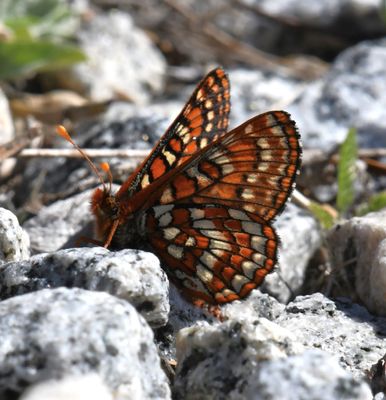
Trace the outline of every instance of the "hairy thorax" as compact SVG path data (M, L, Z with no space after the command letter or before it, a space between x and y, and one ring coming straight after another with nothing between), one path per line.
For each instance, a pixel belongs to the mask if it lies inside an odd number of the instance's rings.
M108 191L101 189L96 189L92 197L91 208L96 220L96 230L98 239L105 243L113 228L114 222L118 222L115 232L108 247L115 250L126 248L146 249L144 222L143 221L144 217L142 213L127 213L129 199L122 205L122 201Z

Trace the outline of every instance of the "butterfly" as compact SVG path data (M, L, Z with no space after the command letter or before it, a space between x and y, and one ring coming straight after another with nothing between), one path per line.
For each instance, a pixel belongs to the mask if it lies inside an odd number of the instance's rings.
M300 138L294 122L288 113L281 111L272 111L256 116L228 132L230 105L230 82L223 69L217 68L210 72L198 85L181 112L159 141L150 154L115 194L111 193L111 185L96 189L92 197L91 208L96 220L97 231L105 246L113 249L149 247L160 259L166 273L186 298L196 305L218 305L244 298L259 285L276 264L279 239L272 225L272 221L282 210L293 189L301 158Z

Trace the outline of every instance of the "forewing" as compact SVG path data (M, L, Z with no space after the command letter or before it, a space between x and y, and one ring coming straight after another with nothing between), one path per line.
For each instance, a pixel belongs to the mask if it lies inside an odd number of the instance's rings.
M288 113L281 111L272 111L255 117L228 133L223 138L206 149L202 150L164 185L159 190L157 203L162 204L214 204L242 210L254 215L257 220L270 221L283 209L285 203L293 188L296 175L300 164L301 146L297 130Z
M137 170L122 186L119 191L118 196L132 195L142 190L165 174L183 163L199 150L204 148L215 139L225 134L228 128L230 105L230 86L228 78L223 69L217 68L209 73L199 84L180 114L172 124L147 158Z
M162 261L165 269L172 280L192 302L203 301L210 304L220 304L243 298L249 294L251 290L260 285L266 274L272 270L276 261L278 240L275 231L261 219L257 222L256 217L247 212L220 205L207 205L197 206L192 204L188 206L169 205L156 206L148 210L145 217L145 223L149 241L156 253Z

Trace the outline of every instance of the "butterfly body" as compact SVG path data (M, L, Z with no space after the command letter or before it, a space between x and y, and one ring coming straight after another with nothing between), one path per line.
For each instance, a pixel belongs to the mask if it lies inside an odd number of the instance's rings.
M229 110L229 82L223 70L218 68L207 75L201 82L180 114L148 157L114 195L105 188L96 190L92 199L92 210L96 218L99 237L112 248L125 248L130 247L151 249L158 255L169 277L193 303L220 304L246 297L252 290L261 284L266 274L272 271L277 259L278 238L271 224L272 219L282 210L293 188L294 180L300 164L301 147L295 124L285 111L272 111L253 118L231 131L227 132Z

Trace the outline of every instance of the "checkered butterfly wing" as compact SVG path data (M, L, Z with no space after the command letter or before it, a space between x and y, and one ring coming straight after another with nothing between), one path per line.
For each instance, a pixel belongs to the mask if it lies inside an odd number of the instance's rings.
M163 184L154 190L153 197L157 199L145 214L146 228L151 245L163 262L169 275L186 296L196 303L221 304L245 297L253 289L260 285L266 274L273 270L277 257L278 238L271 224L272 219L282 210L293 188L295 176L300 164L301 147L295 124L284 111L273 111L255 117L225 135L220 139L195 153L188 161L178 167Z
M206 76L198 85L183 109L150 154L119 190L118 197L131 196L143 190L163 176L186 161L199 150L207 146L211 140L212 141L226 133L228 128L230 107L230 86L228 78L223 69L217 68L210 72Z

